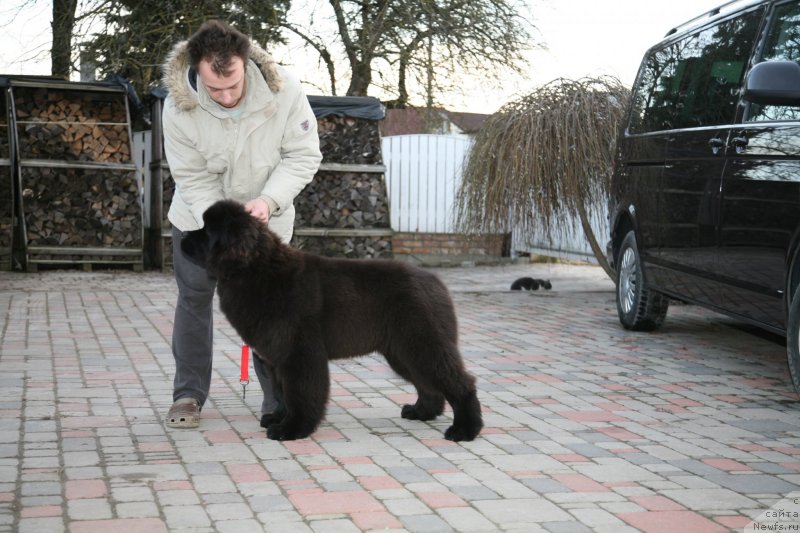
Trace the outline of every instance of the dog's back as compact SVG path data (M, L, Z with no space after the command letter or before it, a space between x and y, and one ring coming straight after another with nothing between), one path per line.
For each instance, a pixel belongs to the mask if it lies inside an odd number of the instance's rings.
M304 254L307 262L315 263L314 267L306 270L319 276L318 284L314 289L321 293L320 311L327 317L326 337L331 359L365 354L374 351L385 352L397 336L444 339L457 345L457 322L451 298L445 286L434 274L413 266L393 260L334 259Z

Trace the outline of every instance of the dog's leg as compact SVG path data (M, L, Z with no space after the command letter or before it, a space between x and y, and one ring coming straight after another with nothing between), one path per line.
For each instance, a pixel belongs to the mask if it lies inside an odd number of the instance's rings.
M283 398L286 414L280 422L267 426L267 437L273 440L292 440L306 438L315 430L324 417L326 404L328 399L330 384L327 353L321 345L315 349L300 345L295 348L288 358L275 369L283 388Z
M386 350L384 356L387 362L392 369L405 380L414 385L417 390L418 398L415 404L404 404L401 410L401 417L406 419L413 420L428 421L434 419L443 413L445 398L441 394L424 390L420 388L420 384L414 380L413 375L403 363L401 358L397 357L391 350Z
M474 388L465 395L460 397L448 397L448 401L453 408L454 418L453 424L445 431L445 439L453 441L472 441L479 433L483 426L480 404L477 397L476 391Z
M464 368L463 361L455 341L444 341L439 343L429 342L425 349L412 343L407 345L397 346L384 352L387 362L400 375L415 386L420 396L415 405L405 405L400 413L403 418L425 421L434 419L443 412L445 398L452 407L454 418L453 425L445 431L445 438L455 441L472 440L478 435L483 426L481 411L475 388L475 379Z
M282 385L275 372L274 368L267 366L268 371L271 375L273 387L273 391L275 395L275 400L277 401L277 405L274 410L270 413L263 414L260 420L260 426L265 429L274 424L280 423L286 415L286 407L283 398L283 390Z
M278 405L272 413L263 414L260 420L260 426L263 428L267 428L272 425L280 423L285 417L287 413L286 407L282 397L277 397Z
M432 386L441 392L453 409L454 423L445 431L445 438L454 441L469 441L474 439L479 433L483 426L480 404L478 400L475 385L475 378L466 371L457 344L441 347L439 354L431 354L431 361L438 360L438 364L428 364L421 375L430 376Z
M432 420L442 414L444 410L445 398L440 394L431 394L422 392L418 390L418 399L414 405L407 404L402 407L401 413L401 417L406 419L413 420L427 421Z

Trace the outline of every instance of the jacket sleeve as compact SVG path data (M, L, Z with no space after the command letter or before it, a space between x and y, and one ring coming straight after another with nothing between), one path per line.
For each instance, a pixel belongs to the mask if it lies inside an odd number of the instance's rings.
M296 84L296 94L289 112L282 137L280 150L281 158L261 192L260 196L269 202L270 198L277 206L277 210L271 215L279 215L293 204L294 199L313 178L319 167L322 157L320 150L316 119L306 96L299 83Z
M224 197L222 179L223 167L217 172L210 168L207 160L195 147L195 142L192 138L186 123L191 117L180 116L173 105L165 105L163 116L164 147L171 174L175 182L176 191L182 201L187 205L198 224L203 225L202 215L209 206Z

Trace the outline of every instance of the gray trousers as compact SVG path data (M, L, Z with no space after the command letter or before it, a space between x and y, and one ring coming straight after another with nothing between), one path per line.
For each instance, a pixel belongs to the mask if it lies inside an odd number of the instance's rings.
M173 401L188 397L198 400L202 408L208 397L211 383L213 350L213 299L216 286L216 279L209 276L206 270L189 261L183 254L180 248L183 232L173 227L172 234L173 267L178 289L178 298L176 306L172 342L172 349L176 367L174 382ZM255 372L263 392L262 414L270 413L278 406L271 372L254 354L251 358Z

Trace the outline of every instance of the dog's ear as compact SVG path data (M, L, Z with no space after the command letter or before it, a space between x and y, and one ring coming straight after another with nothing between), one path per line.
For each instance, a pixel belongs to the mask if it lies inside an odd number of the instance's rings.
M207 233L204 228L198 230L190 231L184 234L180 244L181 251L188 260L194 264L202 268L206 269L207 258L209 247L209 241Z

